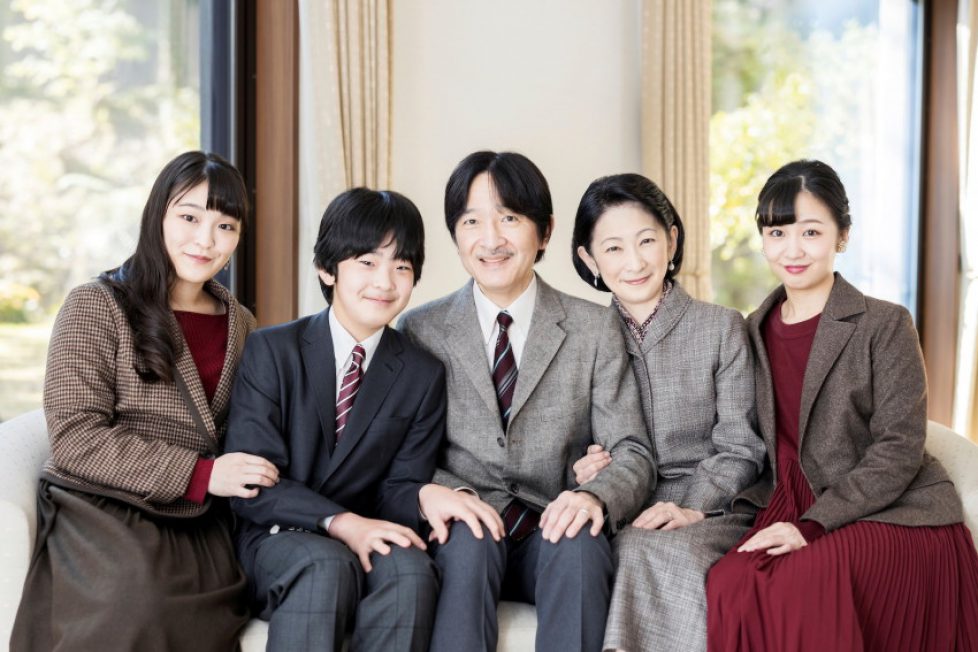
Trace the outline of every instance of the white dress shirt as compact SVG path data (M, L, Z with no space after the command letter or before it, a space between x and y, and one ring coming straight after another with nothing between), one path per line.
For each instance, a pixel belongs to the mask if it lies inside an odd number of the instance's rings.
M365 350L365 355L362 367L365 373L378 347L383 334L383 328L379 329L360 343L341 325L331 307L328 316L331 335L335 359L336 381L335 386L335 395L338 400L343 378L352 364L352 353L355 346L359 343Z
M338 400L343 378L353 363L353 350L358 343L364 348L365 353L362 368L365 374L373 355L377 349L383 334L383 328L379 329L360 343L341 325L334 312L330 307L328 316L335 361L335 370L336 374L335 393ZM336 515L322 518L319 523L320 528L329 534L329 528Z
M518 298L507 308L501 308L491 301L482 291L477 282L473 284L473 292L478 321L483 335L488 364L491 370L494 360L496 341L499 331L497 316L500 311L505 310L514 319L507 332L518 369L526 342L535 304L537 284L535 273L528 286Z

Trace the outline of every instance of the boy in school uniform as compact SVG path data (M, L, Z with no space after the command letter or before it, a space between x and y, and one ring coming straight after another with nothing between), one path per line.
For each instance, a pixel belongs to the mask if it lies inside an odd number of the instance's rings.
M254 332L247 341L232 397L226 449L260 455L280 469L280 480L274 487L257 489L254 497L230 501L237 518L235 544L261 618L270 621L267 650L338 650L352 627L354 650L427 650L438 592L437 573L418 532L423 526L418 497L420 488L431 480L445 425L445 375L441 363L387 325L403 310L421 273L424 251L422 218L412 202L398 193L357 188L340 195L329 204L321 220L314 260L328 308L315 315Z

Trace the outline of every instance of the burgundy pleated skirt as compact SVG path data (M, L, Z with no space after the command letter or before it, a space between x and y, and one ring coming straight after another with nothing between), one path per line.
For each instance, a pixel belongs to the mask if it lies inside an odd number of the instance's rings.
M766 552L738 553L735 546L710 571L707 584L708 649L715 652L777 650L812 651L871 651L926 650L935 651L978 651L978 557L968 528L963 524L935 527L907 527L861 520L829 533L799 550L780 556L769 556ZM797 461L780 461L781 479L767 508L759 513L754 526L740 542L775 522L795 522L815 501Z

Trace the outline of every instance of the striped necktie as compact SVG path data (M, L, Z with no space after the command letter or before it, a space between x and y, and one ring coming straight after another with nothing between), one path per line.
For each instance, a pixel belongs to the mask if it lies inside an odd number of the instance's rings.
M514 355L508 333L508 328L513 324L513 318L507 311L500 311L497 316L499 328L495 349L492 376L496 391L503 429L507 427L518 372Z
M352 351L352 362L343 377L336 403L336 421L335 442L339 443L363 377L363 363L365 356L365 351L362 345L357 344Z

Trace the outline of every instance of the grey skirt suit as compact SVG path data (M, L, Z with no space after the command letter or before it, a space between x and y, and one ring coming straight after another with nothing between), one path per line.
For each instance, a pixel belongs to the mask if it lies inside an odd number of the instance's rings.
M604 649L645 650L706 650L706 611L705 578L710 567L747 531L753 516L729 513L731 498L755 482L763 467L764 445L755 430L754 368L744 320L737 311L693 299L676 283L664 299L641 344L622 321L626 345L641 393L643 410L658 469L657 482L644 506L667 500L708 514L706 519L685 528L669 531L639 529L630 526L618 533L614 546L618 567L604 643Z

